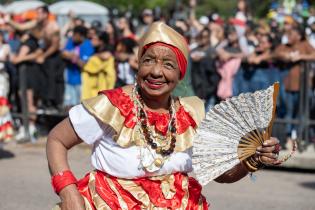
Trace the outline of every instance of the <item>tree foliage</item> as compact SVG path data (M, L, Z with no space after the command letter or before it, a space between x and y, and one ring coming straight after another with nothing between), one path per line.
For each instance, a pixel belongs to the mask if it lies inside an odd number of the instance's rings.
M229 17L233 16L236 11L237 5L237 0L226 0L222 1L218 0L200 0L197 7L197 14L200 15L207 15L213 12L218 12L221 16L225 17ZM255 17L263 17L267 14L271 1L272 0L248 0L247 3L248 3L248 7L250 14Z
M163 8L167 6L168 5L170 1L166 0L152 0L148 1L140 0L127 0L129 1L123 0L90 0L92 1L100 4L105 6L109 8L116 8L121 11L125 11L129 10L133 12L135 14L139 14L142 10L146 8L150 8L152 9L158 6Z
M189 0L89 0L98 3L112 9L113 8L117 8L118 10L123 12L128 10L136 15L140 14L143 9L148 8L152 9L158 6L163 9L171 8L179 4L184 4L188 5ZM213 12L217 12L221 15L225 17L229 17L233 15L236 9L237 0L197 0L197 15L207 15ZM255 17L264 17L269 9L269 6L272 0L247 0L251 14ZM53 3L58 1L57 0L41 0L49 4ZM0 0L1 3L9 3L15 0ZM315 6L315 0L308 0L311 6Z

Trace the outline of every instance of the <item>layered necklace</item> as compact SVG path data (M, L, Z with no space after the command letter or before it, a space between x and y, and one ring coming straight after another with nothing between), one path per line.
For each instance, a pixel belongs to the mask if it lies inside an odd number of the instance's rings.
M151 152L150 153L153 159L152 163L145 165L144 166L142 158L141 160L141 167L144 169L148 169L153 163L157 168L161 168L165 161L174 151L176 143L176 113L174 99L170 96L169 105L169 111L170 119L168 124L167 131L166 135L164 136L156 132L154 128L150 128L148 121L148 115L144 107L144 103L142 98L139 92L139 88L136 84L133 89L132 96L135 106L136 107L134 111L137 118L137 125L140 136L144 142L144 146L150 150L148 151L154 150L157 155ZM141 159L144 154L140 154Z

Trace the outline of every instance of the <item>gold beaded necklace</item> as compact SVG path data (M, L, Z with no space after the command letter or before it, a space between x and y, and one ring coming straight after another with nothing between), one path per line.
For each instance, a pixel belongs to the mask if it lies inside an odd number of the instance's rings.
M133 89L132 96L134 103L136 107L135 114L138 120L137 122L139 129L139 131L145 144L155 151L158 154L162 156L162 158L154 158L154 165L160 168L164 164L164 160L174 152L174 150L176 143L176 115L174 99L170 96L170 105L169 110L170 118L167 133L165 137L155 132L154 127L152 130L148 125L148 117L147 113L144 108L144 104L140 94L139 93L139 89L136 84ZM160 143L157 139L163 140Z

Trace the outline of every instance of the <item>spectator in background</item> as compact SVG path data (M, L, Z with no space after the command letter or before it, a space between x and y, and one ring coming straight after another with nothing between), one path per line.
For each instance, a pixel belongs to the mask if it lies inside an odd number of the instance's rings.
M117 26L120 31L120 39L127 38L135 40L137 40L136 36L133 32L133 29L131 24L129 20L125 17L120 17L118 21L118 22Z
M235 85L235 76L238 71L240 67L241 62L244 56L244 55L241 51L239 43L237 31L233 25L230 25L226 30L226 35L225 33L227 43L225 47L222 47L216 50L218 54L217 69L218 72L221 77L221 79L218 85L217 96L222 100L223 100L232 96L236 93L233 93L240 90L235 90L234 83ZM241 87L239 83L237 87Z
M315 16L313 16L309 18L307 22L308 26L306 29L307 39L314 49L315 47Z
M33 113L37 113L38 101L42 95L44 78L39 65L35 60L42 54L42 50L38 43L41 36L41 30L37 29L32 31L30 35L24 34L21 39L22 41L21 46L17 54L11 57L11 62L17 66L19 76L19 80L25 80L27 89L26 91L28 112ZM29 132L33 141L37 140L36 139L37 132L35 124L37 118L36 115L30 115L29 120ZM19 133L16 137L17 140L22 140L25 136L25 132L24 127L20 127ZM21 74L21 70L26 73L24 78Z
M63 102L64 84L63 71L64 73L64 64L61 57L59 49L60 49L60 31L59 27L55 21L49 19L50 14L47 6L37 8L37 12L38 18L43 21L44 26L42 32L41 38L43 42L41 47L43 52L36 60L37 63L42 64L41 69L43 73L44 78L45 82L45 94L43 94L43 104L46 108L55 110L59 109Z
M249 15L248 6L245 0L238 0L237 7L237 11L235 15L235 20L238 21L238 25L242 25L245 26L247 21L250 19Z
M117 43L115 56L117 60L117 66L118 76L116 86L118 87L123 86L129 84L133 84L135 80L135 77L136 71L131 64L130 61L132 61L135 56L135 49L137 46L137 44L134 39L128 38L123 38Z
M64 105L68 108L79 103L80 103L81 93L81 72L85 64L88 60L94 53L94 49L91 41L87 39L87 29L83 26L76 26L73 30L73 34L72 38L68 40L64 49L62 53L64 59L67 61L66 66L66 75L65 73L66 84L64 101Z
M242 66L244 70L249 76L246 78L244 78L245 82L247 78L248 83L248 90L251 92L267 88L275 82L279 80L278 71L273 67L272 56L272 51L273 49L271 36L268 34L260 34L258 39L258 43L259 43L254 52L247 57L247 63Z
M288 44L278 46L274 53L274 57L278 60L281 70L287 74L282 74L282 82L286 92L285 91L286 112L285 119L295 119L297 116L299 106L299 102L300 80L302 64L303 61L315 60L315 49L306 41L303 29L297 27L293 27L288 33ZM292 124L288 124L286 129L287 135L290 139L292 136L292 131L294 130L294 126Z
M204 26L201 22L197 20L196 15L195 9L197 4L196 0L189 0L189 16L188 23L190 26L190 31L191 37L192 39L190 45L191 43L190 49L192 49L198 44L195 42L195 38L197 38L198 34L203 30ZM209 22L209 19L207 19L203 22Z
M68 16L69 20L62 28L61 33L61 37L66 39L64 40L63 38L62 43L61 47L62 46L64 46L66 41L69 39L67 38L71 38L73 34L73 31L74 27L79 26L85 26L85 21L82 19L78 17L75 17L75 14L73 12L69 12Z
M7 25L6 30L7 28L8 39L6 40L10 47L11 51L11 53L16 54L17 54L18 51L20 47L21 41L22 32L19 31L15 29L11 26Z
M154 20L153 11L150 9L144 9L142 13L142 17L141 19L142 23L138 29L137 32L137 38L140 39L146 31L150 24L152 24Z
M7 21L9 25L19 31L30 31L32 32L33 30L41 32L40 37L40 38L44 35L50 35L59 30L59 28L56 22L49 19L49 10L47 5L43 5L45 6L41 6L36 9L36 19L21 23L16 22L10 19Z
M210 31L211 31L210 38L211 46L217 49L222 48L226 43L224 42L225 38L224 29L224 21L217 13L213 13L208 17L209 21L208 25L207 26Z
M115 85L116 79L115 61L113 56L108 48L109 40L109 35L105 32L99 32L91 40L93 45L95 49L96 54L92 56L84 67L82 71L82 93L81 100L84 100L93 97L97 96L98 92L102 90L106 90L113 89Z
M7 62L6 63L6 70L9 75L10 85L10 89L9 98L12 105L11 110L14 112L18 111L19 98L18 93L18 74L16 66L9 61ZM7 30L8 36L7 44L9 45L11 55L15 55L18 53L21 43L22 32L17 31L10 26L6 26Z
M113 53L114 53L116 44L117 44L118 34L117 28L116 27L113 21L111 20L107 22L105 26L105 32L108 34L109 38L109 42L107 48Z
M174 26L179 29L181 30L182 34L188 43L189 39L190 41L189 27L190 27L185 20L181 19L176 20L174 22Z
M217 86L220 78L216 71L215 64L215 55L216 57L215 48L211 47L210 40L210 31L206 28L200 32L198 38L198 47L192 50L191 54L190 54L192 62L192 84L195 92L197 96L206 101L205 106L210 107L214 105L216 101L216 96Z
M90 39L90 40L95 36L96 36L98 32L100 32L102 27L102 23L100 21L96 20L94 20L93 22L92 20L91 26L88 30L88 39Z
M42 64L42 70L45 82L46 82L46 91L43 96L43 103L46 108L51 108L55 109L62 104L62 97L59 97L63 94L64 90L63 72L64 68L62 60L59 52L60 44L60 32L59 27L56 22L49 19L49 10L47 4L36 9L37 15L36 19L22 24L17 23L12 20L8 23L16 29L22 31L30 31L36 33L41 33L38 39L42 41L41 42L42 53L37 56L36 61L37 63Z
M296 22L294 21L293 17L289 16L285 16L284 20L283 25L282 31L281 44L288 44L289 40L288 39L288 35L292 29L292 28L296 26Z

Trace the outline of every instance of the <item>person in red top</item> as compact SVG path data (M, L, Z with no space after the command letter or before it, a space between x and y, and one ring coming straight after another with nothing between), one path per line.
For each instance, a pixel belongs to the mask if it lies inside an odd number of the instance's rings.
M127 38L128 38L132 39L136 41L137 39L136 40L136 35L133 33L131 24L126 17L120 17L118 21L118 25L117 23L118 28L120 31L121 32L120 39Z

